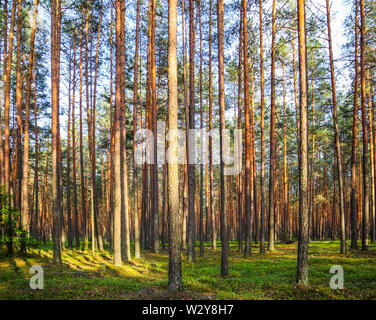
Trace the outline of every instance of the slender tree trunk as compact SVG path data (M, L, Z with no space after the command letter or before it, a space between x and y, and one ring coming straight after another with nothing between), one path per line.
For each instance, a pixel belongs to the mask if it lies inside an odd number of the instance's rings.
M88 1L86 11L85 34L85 47L86 51L85 58L85 63L86 95L87 116L88 136L88 145L89 149L88 156L88 160L90 163L90 169L89 169L91 177L90 185L91 193L91 239L92 251L94 255L97 248L97 240L95 226L95 203L96 199L94 186L95 182L94 183L95 178L93 174L93 164L92 160L93 144L93 134L90 103L89 78L89 72L91 73L91 62L89 71L89 34L90 11L90 1Z
M72 70L71 61L69 61L69 73L68 96L68 123L67 146L67 201L67 211L68 233L68 247L73 247L73 236L71 218L71 153L71 121L73 122L71 119L71 94L72 74Z
M3 42L4 40L3 47L3 85L4 107L4 122L5 120L5 98L7 91L6 83L9 78L7 75L7 70L8 70L7 66L8 56L7 58L8 36L8 1L4 0L3 15ZM5 164L4 159L5 161L5 152L4 147L5 147L3 139L1 112L0 111L0 179L1 185L6 185L10 182L6 181L4 176L5 172L4 170ZM1 111L1 106L0 110ZM5 136L5 131L4 134Z
M294 80L294 91L295 111L296 116L297 136L297 140L299 144L300 138L300 124L299 117L298 98L298 94L297 75L296 60L295 47L294 36L295 38L295 34L292 30L292 46L293 60ZM300 159L301 155L298 151L298 161L300 164Z
M109 177L110 175L109 182L110 186L109 187L109 201L110 205L109 212L109 222L108 220L110 239L110 245L113 249L114 247L113 243L114 237L113 238L114 232L114 140L115 136L114 133L115 115L113 103L113 12L114 4L111 0L111 13L110 36L110 127L110 143L109 147L110 151L110 172Z
M21 195L22 173L22 145L23 125L22 116L23 112L22 99L22 90L23 82L22 84L21 65L21 21L22 17L21 12L21 6L22 0L17 0L17 39L16 62L16 98L17 116L17 120L16 141L13 142L13 149L16 143L16 156L14 160L15 168L14 173L16 177L13 181L13 190L15 198L15 202L14 204L15 208L22 212L21 203ZM21 224L22 228L27 228L27 217L22 215L21 218ZM21 248L21 252L26 255L25 248Z
M116 0L116 65L115 112L114 135L115 148L114 161L114 177L115 181L114 212L114 266L121 266L122 262L121 241L121 200L122 196L121 179L121 113L124 108L123 106L124 102L123 98L124 98L122 91L124 90L125 54L124 40L125 22L125 0Z
M210 201L210 212L212 231L212 248L216 250L216 243L217 233L215 221L214 200L213 191L214 187L214 183L213 179L214 175L213 170L213 160L212 156L213 151L212 144L212 137L210 134L209 139L209 169L210 189L209 195ZM213 121L212 94L212 30L212 0L210 0L209 9L209 131L212 129Z
M74 212L74 232L75 248L79 248L80 243L79 238L78 208L77 185L77 177L76 154L76 132L75 127L76 129L75 112L75 98L76 76L75 78L76 70L76 32L75 34L73 48L73 76L72 99L72 151L73 173L73 182L72 180L73 188L73 198L74 206L73 204Z
M310 212L309 216L312 222L312 239L317 240L316 234L315 221L317 221L317 217L315 215L315 170L314 166L315 158L315 134L313 131L312 136L312 152L311 161L310 184L310 199L309 204ZM312 48L311 57L312 67L311 74L312 78L311 82L312 90L312 126L315 131L315 95L314 72L314 51Z
M265 189L264 185L265 181L265 148L264 125L264 113L265 115L264 106L264 87L263 54L263 46L262 11L262 0L259 0L259 4L260 38L260 78L261 102L260 100L261 108L261 161L260 184L261 199L260 208L260 222L261 226L260 231L260 253L265 253Z
M237 216L238 224L238 251L242 253L243 247L243 227L242 223L243 211L242 200L243 194L242 183L243 185L242 178L242 155L238 161L238 165L239 173L237 177L238 197L237 201L238 205L237 204L238 218ZM242 130L241 110L242 108L241 94L242 88L242 51L243 27L242 29L243 17L243 11L241 8L240 12L239 31L239 53L238 76L238 130ZM238 146L239 150L242 143L242 140L239 135Z
M94 218L95 234L98 242L99 250L103 250L103 241L101 232L99 232L99 220L98 199L97 195L96 174L96 137L96 93L98 73L99 53L100 42L101 26L102 11L102 7L100 7L98 27L97 40L96 54L95 59L95 65L94 88L92 110L92 140L91 163L91 178L92 200L94 212Z
M130 219L129 215L128 184L128 175L126 139L126 120L125 93L122 89L122 99L121 122L121 145L122 159L121 157L122 179L123 184L122 187L122 215L121 222L122 234L121 238L122 242L122 258L124 262L131 261L130 240ZM125 77L123 76L122 84L125 80Z
M175 291L182 290L181 255L181 219L179 209L179 191L178 168L178 164L177 160L178 156L178 139L177 132L168 141L169 158L168 167L168 204L169 246L169 261L168 276L169 274L168 287L169 291ZM177 75L177 0L169 0L169 7L168 28L169 32L168 45L168 95L169 131L178 130L178 97L177 86L178 82Z
M199 86L200 92L200 130L201 128L200 137L200 144L202 147L200 149L200 204L199 232L200 246L200 257L204 256L204 205L203 182L203 172L204 168L203 155L203 144L202 146L203 141L203 106L202 83L202 71L203 73L202 66L203 62L202 55L202 39L201 8L201 0L199 3L199 23L200 45L200 76L199 74L200 80Z
M275 103L275 68L276 54L275 50L276 26L276 0L273 0L273 11L272 34L272 40L271 63L271 102L270 125L270 162L269 185L269 222L268 245L268 251L274 251L274 233L275 227L274 223L275 207L275 186L276 156L276 142L275 121L276 123L275 114L276 110Z
M218 30L218 55L219 65L218 69L219 85L219 104L220 126L220 175L221 185L220 208L221 239L222 243L221 277L229 274L229 262L228 264L229 248L228 231L227 224L226 189L224 175L224 157L225 137L224 133L225 127L225 99L224 76L224 46L223 5L223 0L217 0L217 16L218 20L217 24ZM247 25L245 20L244 24L245 30Z
M4 82L4 178L5 190L7 194L10 194L11 189L10 186L10 173L11 169L10 160L10 132L9 128L10 122L10 107L11 71L12 67L13 45L15 18L16 6L17 2L13 1L11 12L11 21L9 35L9 43L7 56L4 62L4 66L6 66L6 70L4 73L3 84ZM12 241L12 237L8 226L8 237L9 241L7 243L9 254L13 254Z
M297 284L305 286L308 285L308 245L309 237L308 214L308 136L307 125L308 121L307 116L307 85L306 70L307 66L306 59L306 47L305 24L305 0L298 0L297 8L298 20L298 32L299 54L299 65L300 109L300 132L299 151L300 155L299 176L299 226L298 247L297 270Z
M333 57L331 36L330 19L330 15L329 0L326 0L327 14L328 39L329 43L329 50L331 73L332 92L333 114L333 118L335 133L335 141L338 166L337 165L338 173L338 187L340 208L341 230L341 254L346 254L346 240L345 217L345 195L343 179L342 158L340 144L340 140L338 124L337 115L337 107L336 94L335 81L334 66Z
M83 128L82 105L82 99L83 65L83 35L81 32L80 41L80 85L79 94L80 96L79 101L80 107L79 105L80 113L79 119L80 135L80 173L81 195L81 208L82 222L81 231L83 235L84 239L85 246L86 248L88 238L87 231L87 222L85 192L85 183L84 176L85 172L84 170L83 147ZM82 25L83 23L83 10L82 12Z
M374 93L374 88L372 85L370 93L370 101L371 109L370 111L373 115L373 120L371 125L373 130L372 138L373 142L373 191L375 195L374 196L375 202L376 200L376 145L375 147L376 139L376 135L375 120L374 122L375 117L375 113L374 106L375 108ZM372 213L371 217L372 221L372 231L371 240L373 244L376 240L376 222L375 218L376 212L376 205L375 203Z
M61 204L59 194L59 171L58 159L59 131L58 133L59 125L59 83L60 61L60 24L61 14L60 16L61 3L55 0L51 0L51 95L52 117L52 179L53 221L53 236L54 246L53 257L55 262L61 264L61 237L60 214Z
M182 9L181 13L182 25L182 32L183 54L183 71L184 89L184 93L183 102L185 114L185 122L186 128L189 121L187 121L189 116L188 99L188 92L187 73L186 50L186 41L185 18L185 1L182 1ZM188 204L188 189L187 168L188 164L187 163L183 165L183 207L182 230L182 248L186 249L187 230ZM186 151L185 153L186 160L188 155Z
M153 163L151 166L151 210L152 238L152 251L158 254L159 250L159 226L158 197L158 175L157 152L157 110L158 106L157 103L156 80L156 63L155 34L156 12L156 0L151 0L151 14L150 18L151 28L151 37L149 41L151 42L151 55L150 59L151 83L151 129L153 133L153 140L154 144L153 151Z
M29 144L29 126L30 104L32 74L34 63L34 47L36 28L36 21L38 0L35 0L34 7L33 21L32 26L30 42L30 52L29 59L27 80L26 87L26 99L25 110L24 133L24 144L22 174L21 198L22 218L22 229L27 231L27 218L29 217L28 200L28 176Z
M39 218L39 153L38 138L37 105L37 96L35 76L35 70L33 70L33 74L34 98L34 122L35 144L35 166L34 170L35 186L35 206L34 219L35 217L34 227L32 231L33 233L32 234L36 239L40 239Z
M140 238L139 220L138 193L139 193L138 186L138 170L135 158L135 152L137 145L136 139L134 139L133 144L133 174L134 196L134 222L135 244L135 257L136 259L140 258ZM134 65L134 73L133 96L133 136L135 136L137 129L137 117L138 95L138 89L137 85L138 79L138 58L139 36L140 7L140 0L137 0L137 10L136 27L136 31Z
M372 86L370 85L369 88L368 103L369 109L368 107L369 125L369 134L370 156L370 192L371 196L370 207L370 217L371 223L370 221L371 235L371 242L374 242L375 235L374 234L374 226L375 208L375 204L376 198L375 200L374 169L375 171L374 163L375 159L374 158L374 147L375 149L374 140L374 135L372 126L373 124L373 119L372 114L373 110L371 99ZM369 79L369 72L367 69L368 79ZM370 84L370 79L367 83Z
M186 145L188 164L188 240L188 262L195 262L195 243L196 233L195 200L196 187L195 178L195 164L193 163L195 158L195 147L193 139L190 138L189 129L195 129L195 83L194 78L195 74L194 70L195 46L194 9L194 0L189 0L189 77L190 88L189 99L189 125L187 125L187 147Z
M256 158L255 135L255 129L254 96L254 60L252 56L251 79L251 137L250 135L251 142L251 151L252 155L251 164L251 186L253 186L250 191L253 198L253 202L254 224L254 231L255 229L254 235L255 243L258 244L259 236L259 218L257 200L257 185L256 162Z
M243 34L243 52L244 74L244 100L245 134L245 194L245 215L246 219L245 228L245 241L244 256L250 255L251 253L252 228L251 223L253 207L253 198L251 195L251 191L253 187L251 184L251 159L250 136L250 130L249 123L250 125L249 112L249 93L248 50L248 40L247 35L248 31L247 26L247 0L242 0Z
M357 186L356 167L357 145L357 129L358 107L359 70L358 35L358 1L356 1L355 6L356 7L355 14L355 58L354 56L355 64L355 72L353 106L353 114L352 137L351 167L351 249L357 249L358 247L357 214L358 216L357 199Z
M283 218L284 216L283 225L284 226L283 239L286 240L287 238L287 232L288 210L288 185L287 162L287 118L286 101L285 78L284 64L282 64L283 76L283 101L284 111L283 140L283 176Z
M163 192L162 213L162 221L161 234L162 250L165 251L166 241L168 241L167 237L168 231L166 234L166 230L168 229L167 221L168 209L168 199L167 201L168 193L168 187L167 185L168 181L167 172L168 170L166 161L167 161L166 157L167 153L167 143L166 139L167 131L167 127L165 127L165 133L164 139L165 147L164 154L163 175ZM166 114L166 120L165 120L168 124L168 114Z
M30 106L31 86L34 63L34 48L36 28L36 23L38 0L35 0L34 5L34 10L33 19L30 42L30 51L28 69L26 88L25 120L24 123L24 145L23 160L22 189L21 193L22 219L22 229L25 230L27 229L27 217L29 216L28 199L28 176L29 144L29 126Z

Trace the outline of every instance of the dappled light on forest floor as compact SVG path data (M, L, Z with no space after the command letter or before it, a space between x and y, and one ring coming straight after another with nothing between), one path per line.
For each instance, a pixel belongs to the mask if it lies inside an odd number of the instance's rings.
M63 265L53 263L51 246L47 245L42 248L31 250L27 258L15 257L13 261L2 252L0 260L0 299L376 299L375 245L371 244L369 253L350 250L346 257L338 253L339 241L310 242L309 258L310 284L307 288L299 288L295 287L296 267L296 244L277 244L274 252L268 252L264 255L260 255L258 245L252 244L252 255L245 258L243 253L237 251L233 245L230 251L230 271L228 276L220 278L220 266L221 252L220 241L216 250L206 247L203 258L197 254L196 263L187 263L185 250L182 259L183 282L185 291L173 296L167 292L168 250L157 254L142 250L142 258L123 263L122 267L114 267L112 253L108 250L93 255L89 250L64 249L62 253ZM31 276L29 270L32 265L41 265L44 269L44 290L33 290L28 287ZM329 285L331 275L329 271L332 265L341 265L344 270L344 290L332 290Z

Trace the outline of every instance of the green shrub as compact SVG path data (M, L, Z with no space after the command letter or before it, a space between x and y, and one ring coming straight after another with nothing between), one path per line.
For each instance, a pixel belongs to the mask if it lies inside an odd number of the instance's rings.
M14 208L9 205L9 201L10 195L6 194L4 186L0 187L0 227L3 231L3 237L1 240L0 238L1 244L6 244L8 248L8 251L13 251L13 247L19 250L25 251L25 250L39 247L39 242L35 239L29 236L28 232L22 229L18 226L18 222L20 218L20 212Z

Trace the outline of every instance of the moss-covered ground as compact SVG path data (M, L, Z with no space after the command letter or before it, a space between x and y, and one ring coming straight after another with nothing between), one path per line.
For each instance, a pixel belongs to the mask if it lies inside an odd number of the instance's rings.
M217 250L212 250L209 243L205 244L205 256L200 258L197 247L196 256L196 263L187 263L185 250L182 256L182 268L184 291L178 294L170 295L167 291L168 250L155 254L148 251L142 251L142 258L125 263L120 267L113 266L113 257L111 251L107 250L94 255L88 250L64 249L62 255L63 265L56 265L52 259L52 244L47 244L29 251L26 259L16 255L12 258L5 256L5 249L0 254L0 299L209 299L376 299L376 248L374 244L370 245L369 252L350 250L347 255L339 254L339 241L312 241L309 246L309 262L310 284L307 288L295 287L297 244L276 244L276 250L263 255L259 254L258 245L252 245L253 255L244 259L244 254L237 252L237 243L232 241L229 260L230 270L229 275L225 277L220 276L221 247L219 242ZM44 290L30 290L29 281L33 275L29 273L31 265L42 265L44 270ZM328 272L333 265L341 265L344 271L344 289L332 290L329 285L330 278L334 275Z

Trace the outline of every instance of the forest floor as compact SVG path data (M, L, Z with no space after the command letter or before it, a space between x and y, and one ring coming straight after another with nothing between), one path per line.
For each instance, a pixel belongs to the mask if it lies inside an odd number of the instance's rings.
M115 267L112 263L113 259L111 251L104 251L93 256L92 252L66 248L62 253L63 265L56 265L52 260L52 244L43 245L38 249L31 249L26 259L17 256L13 258L5 257L4 252L0 250L0 299L376 299L376 245L371 243L368 253L350 250L346 256L339 254L339 241L312 241L309 246L309 262L310 284L307 288L297 288L295 284L297 243L287 244L276 244L276 250L260 256L257 244L252 246L253 253L251 257L244 258L242 253L237 252L237 242L231 242L230 259L229 258L230 274L224 278L220 277L221 248L212 251L209 243L206 243L204 257L200 257L196 248L196 263L188 263L184 251L182 259L182 268L184 292L172 295L167 292L168 250L157 254L142 250L142 258L125 264L121 267ZM42 265L44 270L44 290L31 290L28 282L32 276L29 272L31 265ZM344 289L332 290L329 285L330 278L334 275L328 272L332 265L341 265L344 271Z

